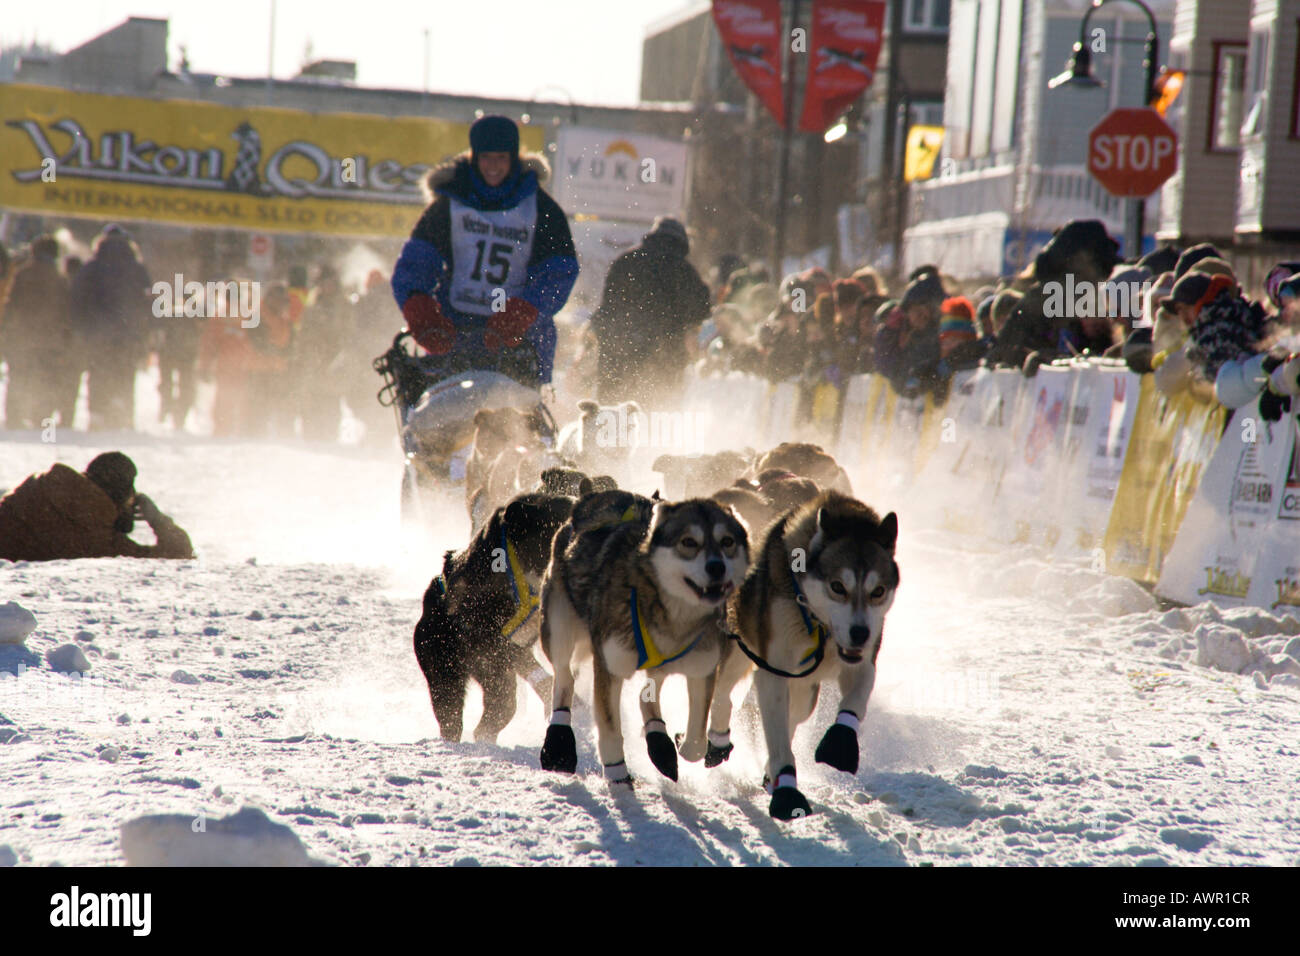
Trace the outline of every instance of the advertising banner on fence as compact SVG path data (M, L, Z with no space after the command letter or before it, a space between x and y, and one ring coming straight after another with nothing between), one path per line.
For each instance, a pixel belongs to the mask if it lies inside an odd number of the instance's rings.
M1065 446L1066 464L1065 498L1062 502L1064 530L1058 551L1075 554L1100 548L1126 455L1140 391L1139 376L1123 367L1090 365L1081 369L1076 382Z
M431 165L466 148L468 125L431 119L347 114L315 114L302 111L84 93L46 87L0 83L0 209L114 220L145 220L269 232L286 231L324 234L406 236L425 205L419 184ZM540 128L522 127L522 146L537 151L544 141Z
M651 136L579 127L562 127L557 134L554 176L554 195L558 203L570 216L587 215L610 219L650 223L660 215L684 219L686 209L688 162L688 149L684 143Z
M1043 366L1034 378L1026 380L1012 424L1013 445L995 508L1001 519L998 523L999 538L1017 543L1032 543L1054 547L1061 533L1061 517L1056 499L1063 466L1063 448L1076 369L1067 367Z
M1225 607L1254 606L1286 610L1300 602L1296 589L1296 566L1300 564L1300 463L1297 459L1297 427L1295 415L1284 415L1279 422L1268 422L1260 416L1257 402L1239 411L1215 449L1160 573L1157 594L1190 605L1208 600Z

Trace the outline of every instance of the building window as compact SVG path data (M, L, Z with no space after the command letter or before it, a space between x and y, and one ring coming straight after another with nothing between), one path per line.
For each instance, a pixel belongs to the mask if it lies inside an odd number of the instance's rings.
M1267 107L1270 41L1270 33L1265 29L1252 32L1249 57L1247 64L1247 87L1244 101L1246 112L1240 131L1241 139L1261 137L1265 128Z
M1247 71L1247 48L1245 44L1227 43L1216 43L1210 125L1211 150L1231 150L1240 146Z
M908 0L907 15L907 29L915 31L938 32L947 32L950 18L951 0Z

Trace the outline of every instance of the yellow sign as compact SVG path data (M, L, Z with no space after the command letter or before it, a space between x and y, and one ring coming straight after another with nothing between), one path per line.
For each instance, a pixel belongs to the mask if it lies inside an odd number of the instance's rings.
M934 164L940 153L944 137L944 126L913 125L909 130L906 143L904 177L906 182L927 179L932 175Z
M0 209L117 220L144 220L251 230L325 234L407 236L426 204L419 185L429 167L468 147L468 125L444 120L227 106L198 101L160 100L73 92L49 87L0 84ZM521 128L522 147L537 150L544 144L540 127Z

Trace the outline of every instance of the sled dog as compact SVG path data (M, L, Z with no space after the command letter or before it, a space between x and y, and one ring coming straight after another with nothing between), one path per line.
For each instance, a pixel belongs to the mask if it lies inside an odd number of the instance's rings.
M532 493L522 495L495 511L462 552L446 552L442 573L433 579L423 598L423 614L414 631L414 651L429 688L434 713L443 739L460 741L467 680L473 677L483 689L483 716L474 733L475 741L493 742L516 712L515 674L524 677L546 703L551 695L551 680L531 651L539 632L538 596L554 533L568 520L574 503L568 496Z
M792 740L795 729L813 713L822 683L834 680L840 687L840 712L815 751L815 760L852 774L858 770L858 732L874 683L885 620L899 583L899 570L894 558L898 521L892 511L882 519L863 503L838 492L825 491L806 504L788 512L768 528L756 546L757 558L729 607L729 623L737 639L730 642L721 664L710 717L707 766L717 766L730 755L731 690L752 670L768 753L765 783L772 794L769 813L783 821L812 812L797 786Z
M677 738L683 760L699 761L706 753L705 727L718 663L726 641L722 617L726 602L743 577L749 559L746 529L730 510L704 498L675 503L657 502L621 490L592 494L578 501L570 521L556 534L542 592L541 643L555 673L551 722L540 757L543 769L574 773L578 759L570 717L574 686L573 659L575 651L589 649L593 659L593 698L599 755L607 778L614 784L633 785L625 760L620 707L622 685L639 670L647 675L641 706L649 755L658 770L671 779L678 779L678 752L669 736L659 707L661 680L670 673L686 676L690 703L686 733Z

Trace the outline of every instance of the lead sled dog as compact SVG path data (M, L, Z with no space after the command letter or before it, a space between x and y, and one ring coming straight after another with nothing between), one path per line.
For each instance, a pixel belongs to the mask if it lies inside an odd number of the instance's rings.
M698 762L706 753L705 727L718 664L727 643L722 617L726 602L742 579L749 561L746 529L730 510L706 498L670 504L617 490L589 495L578 502L568 523L556 534L542 592L541 644L554 672L552 718L541 754L542 769L573 773L577 765L576 741L569 721L574 688L574 653L591 653L593 665L593 701L600 759L610 783L632 786L625 759L619 699L625 682L643 670L655 689L640 696L648 753L657 769L671 779L678 779L678 755L661 714L659 685L668 674L683 674L687 679L689 702L687 729L677 740L682 758Z
M720 665L711 709L706 765L715 767L730 756L731 690L752 670L768 754L765 783L772 795L769 811L773 817L786 820L811 813L810 805L798 788L791 742L795 729L813 714L823 682L837 682L841 696L840 712L816 748L815 759L845 772L856 773L859 759L858 730L874 685L886 614L892 605L900 577L894 557L898 521L892 511L882 519L865 504L839 492L826 491L772 523L756 546L754 563L729 607L729 624L738 640L730 641Z

